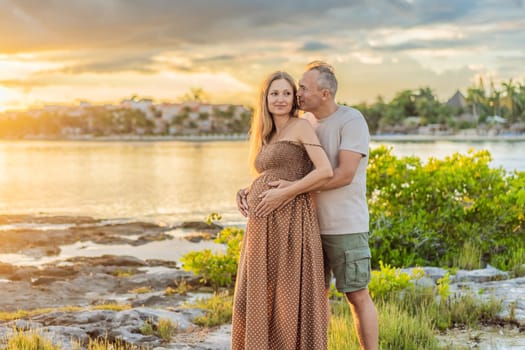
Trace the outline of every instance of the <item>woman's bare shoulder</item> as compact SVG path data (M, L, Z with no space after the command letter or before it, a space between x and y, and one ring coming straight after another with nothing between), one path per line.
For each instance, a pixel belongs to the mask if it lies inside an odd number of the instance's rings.
M297 128L301 130L304 130L304 128L312 129L313 128L312 123L308 120L302 117L298 118L296 118L295 122L294 120L295 126L295 128Z
M308 120L313 119L315 119L315 117L313 113L309 112L304 112L300 117L300 118Z

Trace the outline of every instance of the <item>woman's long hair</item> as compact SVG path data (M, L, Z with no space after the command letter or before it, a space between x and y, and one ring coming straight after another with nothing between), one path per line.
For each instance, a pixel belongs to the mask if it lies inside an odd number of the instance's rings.
M252 174L258 176L258 172L255 167L255 160L263 145L267 145L276 131L275 125L271 114L268 109L267 98L269 88L273 81L283 79L287 81L291 86L293 90L293 104L290 113L291 117L298 117L297 87L295 81L291 75L282 71L278 71L269 75L262 83L260 87L257 103L251 122L250 133L250 145L249 162Z

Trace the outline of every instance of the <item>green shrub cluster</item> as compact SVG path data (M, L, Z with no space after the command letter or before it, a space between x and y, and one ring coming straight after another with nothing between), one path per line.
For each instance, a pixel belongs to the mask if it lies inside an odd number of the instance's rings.
M216 253L209 249L198 251L193 251L184 255L181 259L183 267L186 271L191 271L201 276L201 282L211 285L216 292L221 286L230 288L234 285L237 268L240 256L241 243L244 232L243 228L233 227L227 227L220 232L214 242L226 245L226 251Z
M414 282L424 276L424 271L418 268L414 269L413 275L401 272L399 269L393 268L389 264L384 265L382 261L379 261L380 269L372 271L371 278L368 288L370 292L371 297L375 299L379 299L387 297L388 295L414 286Z
M205 315L195 317L192 321L196 324L205 327L211 327L227 323L231 323L233 310L233 297L227 293L218 294L214 293L210 298L200 298L196 301L185 306L190 307L197 307L202 309L205 311Z
M455 153L443 159L430 158L425 164L417 157L407 157L399 158L393 155L391 148L381 146L371 151L368 173L368 193L372 239L373 263L376 267L380 259L396 266L436 265L441 266L453 266L465 246L475 247L473 259L480 258L481 262L509 268L508 264L523 247L525 240L525 172L507 172L503 169L490 167L491 156L488 151L470 151L466 154Z
M520 276L525 274L525 172L507 172L501 168L490 167L491 156L488 151L469 152L465 154L456 153L441 160L430 158L425 164L417 157L397 157L392 154L392 149L381 146L371 151L368 172L368 181L372 260L373 267L383 269L380 265L380 259L394 266L453 266L461 268L478 268L487 263ZM182 259L185 269L203 277L202 282L209 284L216 290L221 287L233 288L244 230L238 227L228 227L221 231L214 242L226 245L226 251L217 253L208 249L187 254ZM220 214L212 213L207 222L221 220ZM399 278L395 283L401 283L403 278Z

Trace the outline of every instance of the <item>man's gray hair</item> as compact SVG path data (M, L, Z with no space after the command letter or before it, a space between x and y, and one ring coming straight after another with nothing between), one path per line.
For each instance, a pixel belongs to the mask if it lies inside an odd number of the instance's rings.
M321 89L327 89L334 98L337 92L338 84L337 80L335 76L335 71L333 67L329 64L323 61L316 60L318 61L313 61L309 63L306 67L307 71L315 70L319 72L319 76L317 82L318 87Z

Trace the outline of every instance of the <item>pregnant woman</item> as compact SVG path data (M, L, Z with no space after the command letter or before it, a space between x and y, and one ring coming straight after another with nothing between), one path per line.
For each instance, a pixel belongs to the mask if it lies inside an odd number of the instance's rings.
M232 331L232 350L268 350L322 350L327 348L327 323L328 307L325 292L322 249L316 211L309 190L327 181L332 175L331 165L309 121L297 117L296 83L286 72L274 72L262 83L256 110L251 123L250 148L250 160L253 171L257 176L249 188L238 193L238 200L248 205L241 206L241 212L248 217L242 248L235 289ZM272 196L287 197L285 203L272 212L260 203L263 197L271 201ZM272 187L273 181L286 180L279 182L296 181L292 185Z

